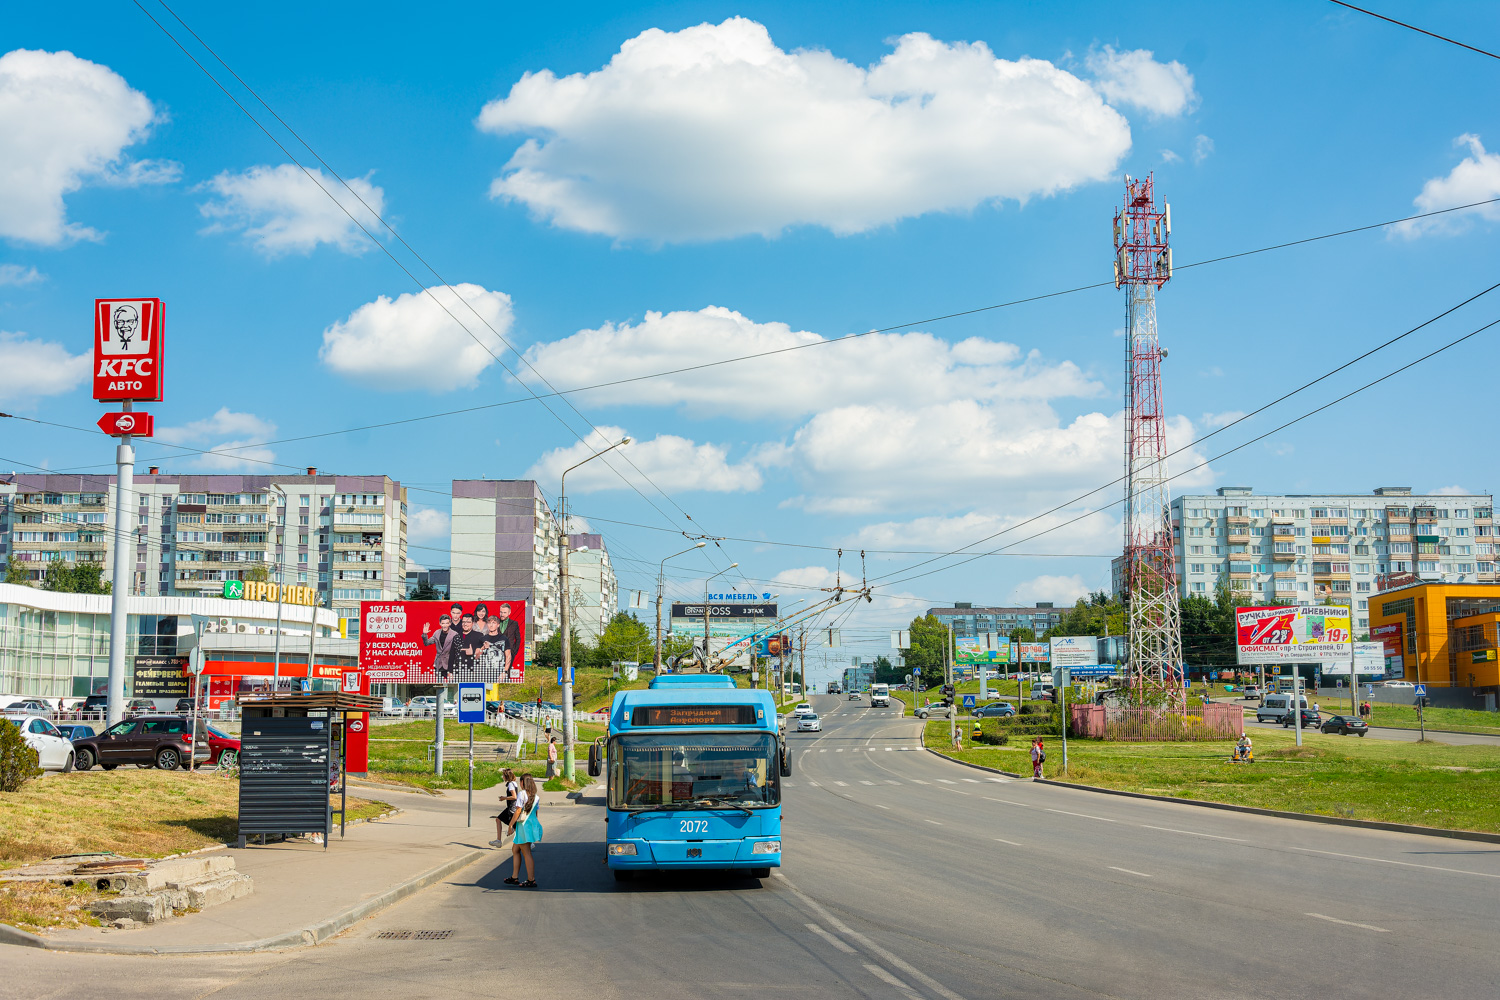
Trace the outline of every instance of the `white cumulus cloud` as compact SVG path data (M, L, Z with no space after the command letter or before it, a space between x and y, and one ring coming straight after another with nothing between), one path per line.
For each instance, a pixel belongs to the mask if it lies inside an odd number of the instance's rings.
M1011 593L1011 601L1029 604L1037 602L1051 602L1060 607L1071 607L1079 598L1088 596L1091 589L1078 574L1068 575L1041 575L1018 584Z
M249 469L265 469L267 464L275 461L275 451L259 443L275 435L277 428L275 423L250 413L232 411L227 407L222 407L212 415L180 426L156 428L155 437L165 444L201 448L205 452L187 460L204 470L231 471Z
M451 517L447 511L435 508L412 507L409 511L407 521L407 531L410 548L422 550L422 559L440 564L444 562L433 550L440 552L449 552L451 537Z
M272 258L291 253L308 254L325 242L346 253L359 254L369 248L370 242L354 221L378 236L384 229L374 215L384 211L384 191L366 178L348 178L350 193L334 178L314 168L310 176L294 164L275 166L254 166L238 173L226 171L199 186L216 197L198 207L203 216L213 221L204 232L240 232L260 253Z
M22 287L44 281L46 276L42 274L33 266L29 267L15 264L0 265L0 286L9 286Z
M476 386L480 374L506 350L502 340L514 321L510 296L466 282L450 286L435 286L422 293L404 293L393 299L383 296L356 309L344 320L335 322L324 331L320 358L332 371L373 387L390 390L420 389L438 393Z
M485 105L476 124L494 135L529 135L491 186L492 197L520 202L556 226L625 239L692 242L753 234L774 236L792 225L816 225L846 235L931 212L967 211L985 203L1050 195L1112 177L1131 143L1129 125L1087 82L1043 59L998 59L983 42L942 42L919 32L900 37L891 52L867 69L822 50L783 51L760 23L739 17L673 32L650 29L631 39L599 70L559 78L549 70L525 74L508 94ZM1122 79L1112 83L1141 101L1165 102L1154 86Z
M980 399L1029 399L1099 395L1104 389L1071 362L1049 362L1010 343L973 337L953 344L927 333L872 334L824 346L825 337L777 322L760 323L728 308L710 306L698 311L648 312L640 323L607 324L552 342L534 345L525 353L536 370L558 387L597 384L764 352L778 352L767 357L714 368L651 379L649 401L717 415L798 416L859 401L899 398L909 403L940 402L958 393ZM589 392L584 397L592 404L642 403L642 385L628 383Z
M698 444L681 436L662 434L649 441L637 441L612 454L572 471L566 486L570 494L631 488L626 481L647 490L642 473L665 491L750 492L762 487L762 473L753 461L729 462L727 446L708 443ZM599 433L568 447L555 449L544 454L523 476L550 485L558 482L562 472L607 445L625 437L624 429L616 427L599 427Z
M1486 150L1477 134L1465 134L1455 139L1455 146L1468 148L1469 155L1459 162L1446 176L1429 179L1413 202L1419 213L1431 212L1500 197L1500 155ZM1395 233L1408 238L1431 234L1452 234L1467 230L1475 217L1491 221L1500 220L1500 202L1426 219L1412 220L1391 227Z
M1455 496L1466 496L1475 495L1468 489L1459 485L1449 485L1432 490L1432 495Z
M158 116L151 102L111 69L64 51L57 52L17 49L0 56L0 185L0 236L53 247L77 239L99 239L98 231L68 221L64 197L89 183L122 186L175 181L180 171L178 165L161 161L131 162L123 150L146 139Z
M0 401L9 404L29 404L39 397L58 395L72 391L88 378L92 359L86 354L72 355L60 344L28 337L25 333L0 331Z
M1181 62L1162 63L1157 61L1150 50L1119 51L1107 45L1090 53L1085 61L1086 68L1095 76L1094 87L1108 102L1135 106L1153 115L1172 117L1194 110L1198 102L1193 76Z

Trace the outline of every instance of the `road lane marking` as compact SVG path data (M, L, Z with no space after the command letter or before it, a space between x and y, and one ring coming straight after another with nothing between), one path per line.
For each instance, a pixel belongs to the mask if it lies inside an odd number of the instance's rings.
M930 782L920 779L911 778L910 780L914 783L925 785L930 783Z
M891 807L878 803L874 804L879 808L889 810Z
M944 788L939 790L949 791L950 793L967 795L971 793L969 793L961 790L948 788Z
M839 781L835 780L834 784L841 787L848 787L847 782Z
M902 782L892 779L885 779L887 784L896 785L900 785Z
M936 781L946 784L954 784L957 783L949 779L937 778Z
M1305 915L1337 924L1346 925L1381 933L1389 933L1390 930L1376 926L1357 922L1349 921L1317 913L1308 912Z
M812 787L821 787L819 783L815 781L808 781L808 785Z
M913 993L912 988L889 972L880 966L870 963L863 963L866 969L878 978L887 983L909 993Z
M963 778L962 781L970 783L980 783L978 779L968 778Z
M807 922L806 927L840 950L848 954L856 954L856 949L817 924Z
M1018 847L1023 846L1022 844L1002 838L992 838L995 840L1002 843Z
M1116 866L1107 866L1111 869L1125 873L1147 878L1154 877L1148 874Z
M930 824L935 825L944 825L943 823L929 819L925 819L924 821Z
M827 748L820 748L819 747L818 752L827 752Z
M1475 871L1454 869L1438 866L1385 859L1368 857L1321 850L1296 847L1289 847L1290 850L1308 852L1408 867L1412 867L1493 878L1500 878L1500 874L1475 872Z
M1171 828L1166 828L1142 824L1142 828L1165 832L1169 832L1212 839L1236 842L1241 843L1248 843L1248 841L1243 839L1183 830Z
M1046 811L1083 818L1087 818L1100 821L1109 822L1117 822L1116 820L1087 814L1083 814L1048 807Z
M887 746L889 747L883 747L884 751L889 752L896 748L891 747Z
M838 748L834 751L837 752L844 752L844 748Z
M990 777L985 780L996 783L1009 783L1011 779L1007 778L999 777Z
M875 784L874 782L866 780L860 780L860 784L868 786L871 786Z
M781 783L783 787L795 787L795 783L783 779Z

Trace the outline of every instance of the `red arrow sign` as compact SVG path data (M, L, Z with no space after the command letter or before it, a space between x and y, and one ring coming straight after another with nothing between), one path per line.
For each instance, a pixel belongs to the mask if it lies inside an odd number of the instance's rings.
M98 420L97 424L104 433L114 436L152 437L154 432L154 420L151 414L139 411L129 412L107 413Z

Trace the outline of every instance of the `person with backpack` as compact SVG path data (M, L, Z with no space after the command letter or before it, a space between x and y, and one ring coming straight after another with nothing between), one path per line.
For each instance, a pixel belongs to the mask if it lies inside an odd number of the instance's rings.
M1031 749L1031 756L1033 767L1033 773L1034 779L1039 779L1043 777L1043 765L1045 762L1045 755L1043 741L1040 737L1035 739Z
M543 831L539 816L539 790L533 777L528 773L521 779L521 788L517 797L517 817L512 826L512 875L503 880L505 884L536 889L532 845L542 840ZM527 878L523 882L518 877L523 861Z
M512 769L506 767L502 772L503 781L501 801L503 810L494 817L497 823L497 838L489 842L491 846L498 848L503 846L505 828L512 823L515 817L519 786Z

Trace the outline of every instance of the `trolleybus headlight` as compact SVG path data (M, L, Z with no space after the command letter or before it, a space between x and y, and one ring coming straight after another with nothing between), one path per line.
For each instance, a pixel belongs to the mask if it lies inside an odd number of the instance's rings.
M622 844L613 844L608 846L608 853L611 855L629 855L633 856L637 854L636 845L631 843L626 843Z
M781 841L762 841L754 844L752 848L752 854L777 854L781 853Z

